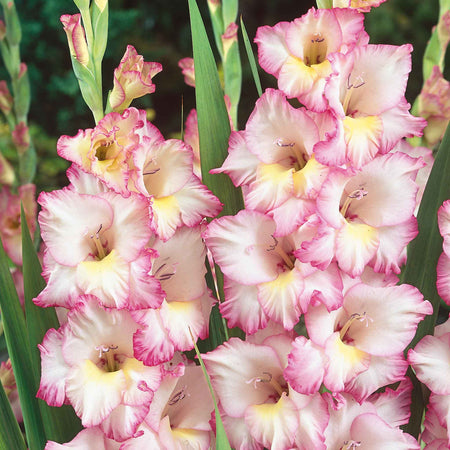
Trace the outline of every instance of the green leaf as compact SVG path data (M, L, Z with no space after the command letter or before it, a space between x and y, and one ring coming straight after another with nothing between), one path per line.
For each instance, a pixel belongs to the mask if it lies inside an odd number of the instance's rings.
M1 383L0 384L0 449L26 450L26 446L17 421L13 413L8 399Z
M202 359L198 348L191 333L192 339L194 343L194 347L208 385L214 404L215 413L216 431L216 450L232 450L226 434L220 414L218 409L217 404L214 393L211 383L210 378L206 370L206 368Z
M8 351L14 372L23 414L24 423L28 446L30 450L41 450L46 442L46 438L36 395L37 389L37 380L35 376L35 369L32 364L29 340L24 316L9 268L8 259L2 245L0 245L0 306L2 313L4 330Z
M251 70L256 87L259 97L262 95L262 89L256 61L251 45L245 26L241 15L240 22L241 30L247 55Z
M195 0L188 0L189 4L196 84L196 103L198 118L199 142L201 159L202 179L209 189L220 199L224 206L221 214L233 215L243 208L242 192L234 187L229 177L223 174L209 174L210 170L221 166L228 153L228 141L230 133L230 125L217 70L213 55L202 19Z
M36 379L40 380L40 357L37 345L41 343L46 332L51 328L58 329L60 325L54 308L40 308L33 303L33 299L40 293L45 286L45 282L41 275L42 269L35 249L31 239L24 212L22 206L21 213L22 239L23 265L24 289L26 320L31 352L32 366L34 370ZM38 400L47 439L62 443L70 441L81 429L81 422L74 412L73 408L66 405L61 408L50 407L43 400Z
M421 291L425 298L432 303L434 311L432 316L428 316L419 324L415 337L407 348L413 348L425 335L433 333L437 315L439 310L440 300L436 288L436 267L438 259L442 252L442 238L439 232L437 220L437 211L444 201L450 198L450 184L448 180L450 172L450 127L447 127L445 135L437 153L435 160L420 206L418 214L418 221L419 235L408 245L408 260L401 278L402 282L414 285ZM418 436L420 429L420 421L411 420L406 430L414 436ZM423 407L423 400L416 397L413 400L411 408L420 418Z

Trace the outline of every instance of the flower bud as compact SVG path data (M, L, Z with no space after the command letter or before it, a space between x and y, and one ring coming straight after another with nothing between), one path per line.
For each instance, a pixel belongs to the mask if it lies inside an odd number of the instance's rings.
M142 56L138 54L134 47L129 45L119 65L114 72L114 86L108 101L111 110L121 112L129 106L134 98L138 98L144 95L155 91L155 86L152 82L152 77L161 71L162 67L159 63L153 62L145 62Z
M430 76L425 82L422 90L419 96L419 115L426 119L428 123L424 131L424 136L430 146L435 145L442 137L445 131L450 118L450 83L444 79L441 71L438 66L434 66Z
M224 56L224 60L226 60L228 52L233 44L237 42L237 38L238 26L236 23L232 22L227 27L224 34L220 37L222 37L223 52Z
M187 57L182 59L178 62L178 66L182 69L182 73L184 76L184 80L186 84L190 86L195 87L195 77L194 62L193 58Z
M8 88L6 81L2 80L1 82L0 80L0 108L5 115L9 114L13 105L13 98Z
M16 125L16 126L12 132L12 139L15 146L19 154L24 154L28 149L30 145L30 141L29 130L23 121Z
M75 58L78 62L84 66L87 66L89 59L89 53L84 30L81 21L81 14L77 14L73 15L62 15L60 19L62 23L67 36L70 52L73 58Z

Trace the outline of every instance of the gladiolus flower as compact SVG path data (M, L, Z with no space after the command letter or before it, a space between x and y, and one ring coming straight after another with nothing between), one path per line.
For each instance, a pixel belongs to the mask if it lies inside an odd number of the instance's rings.
M149 405L160 383L162 374L160 366L147 367L133 357L132 337L139 326L132 318L130 312L103 308L98 305L98 299L88 296L81 296L76 306L69 311L66 322L59 330L49 329L40 347L42 362L42 374L40 387L37 396L53 406L61 406L66 400L72 405L86 427L100 426L107 437L122 441L132 436L149 411Z
M153 62L145 62L142 56L138 54L133 46L128 45L125 53L119 65L114 72L114 86L108 100L111 110L121 113L131 104L132 100L154 92L156 87L152 82L153 77L162 70L161 64Z

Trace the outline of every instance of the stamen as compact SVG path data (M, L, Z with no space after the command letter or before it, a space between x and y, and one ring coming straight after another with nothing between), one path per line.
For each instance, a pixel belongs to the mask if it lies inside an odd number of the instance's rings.
M171 277L175 275L176 271L173 264L171 267L173 271L172 272L168 271L164 273L162 272L166 269L169 270L169 266L164 261L153 274L158 280L162 281L166 281L170 279ZM165 258L166 262L169 258Z
M365 84L365 81L362 75L364 74L362 74L355 77L355 83L350 83L350 82L351 72L348 76L347 81L347 91L344 99L343 104L344 113L347 115L348 106L350 101L353 90L359 88Z
M344 445L341 449L342 450L353 450L361 446L361 442L359 441L349 440L351 441L346 441L345 440Z
M160 168L156 168L156 169L143 173L143 176L148 175L152 175L156 173L160 170Z
M100 224L100 226L96 233L95 233L89 237L94 240L93 241L97 251L97 256L98 260L102 260L106 255L105 249L104 248L101 242L99 234L102 228L102 224Z
M370 326L369 325L369 322L373 322L373 319L368 316L365 311L361 314L359 313L355 313L351 315L349 319L344 326L340 331L340 337L341 341L343 341L346 334L352 324L355 320L357 320L361 322L364 322L366 327Z
M185 385L181 390L174 394L170 400L169 399L168 405L172 405L171 406L177 403L186 397L187 394L186 393L187 386Z
M303 155L298 147L295 142L291 142L285 143L283 138L278 138L275 142L276 145L280 147L286 147L292 149L293 152L297 160L298 166L296 165L295 169L298 170L302 169L306 164L306 161Z
M364 197L368 195L368 191L364 190L363 186L361 188L354 191L349 194L340 210L340 212L344 218L350 205L352 200L357 199L355 200L360 200Z
M294 263L287 253L278 245L278 240L272 235L273 241L274 239L274 244L270 245L266 251L275 251L283 260L288 268L291 270L294 268Z
M118 364L115 358L114 352L110 351L113 350L117 350L119 346L111 345L105 345L103 344L99 346L94 347L96 348L94 349L99 351L99 358L101 358L105 356L106 362L106 367L108 372L113 372L117 370L118 370Z
M304 49L305 60L305 64L308 66L321 63L325 60L327 52L327 47L325 39L320 32L315 32L310 39L310 43L307 44Z
M287 389L283 389L281 385L275 380L270 372L261 372L265 375L267 375L267 378L259 377L255 377L251 379L246 381L246 385L252 383L255 389L259 388L258 387L257 383L268 383L274 388L277 393L282 397L283 393L287 393Z

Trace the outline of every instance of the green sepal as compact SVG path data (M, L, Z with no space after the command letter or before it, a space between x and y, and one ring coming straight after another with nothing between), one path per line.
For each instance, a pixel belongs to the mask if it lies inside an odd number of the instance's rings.
M30 86L29 78L27 69L17 80L13 81L14 89L14 109L16 116L17 123L23 122L27 124L27 116L29 111L31 99Z
M401 277L401 282L416 286L427 300L433 305L433 314L426 317L419 323L416 334L407 349L412 348L426 335L433 333L440 304L440 299L436 287L436 267L439 257L442 253L442 238L439 231L437 219L437 212L444 201L450 198L450 184L447 179L450 173L450 125L447 129L438 151L423 196L418 213L418 223L419 235L407 246L408 257L406 266ZM423 399L416 397L412 399L411 411L415 411L420 416L423 409ZM414 436L418 436L421 424L411 421L405 429Z
M426 47L423 59L423 80L426 81L430 77L432 70L433 66L438 65L442 73L444 70L444 63L446 46L442 45L444 44L440 42L438 31L438 27L435 27L433 31L429 41ZM440 22L444 13L450 10L450 0L439 0L440 7L439 12L439 20Z
M27 450L20 428L11 408L11 406L1 383L0 384L0 449Z
M23 184L31 183L33 180L36 172L37 158L36 151L34 146L31 141L27 150L24 154L19 156L19 174L20 182L23 186Z
M210 391L214 404L215 415L216 435L216 450L231 450L231 447L225 431L221 417L218 409L217 402L215 397L210 378L208 374L197 345L193 339L194 344L194 348L199 361Z
M101 63L106 49L108 37L108 2L102 12L94 1L91 8L92 24L94 36L94 45L92 51L92 56L96 64Z
M240 22L241 30L246 51L251 70L256 87L259 97L262 95L262 89L256 61L251 45L245 26L241 15Z
M8 259L2 245L0 245L0 307L2 311L2 317L6 342L15 377L22 410L24 423L28 446L30 450L40 450L45 446L46 438L38 402L36 396L38 383L35 374L35 369L32 364L29 340L24 316L9 268Z
M230 133L230 125L217 70L213 55L202 19L195 0L188 0L189 4L196 84L196 104L198 120L200 155L203 182L221 201L223 205L222 215L233 215L243 208L242 192L234 187L229 177L223 174L209 174L210 170L221 166L228 153L228 141Z
M32 300L44 289L46 284L41 274L42 270L35 248L31 239L23 208L22 206L21 211L22 239L23 267L24 289L26 322L30 345L32 364L36 378L40 379L40 357L37 345L41 343L48 329L53 328L58 329L60 325L54 307L42 308L35 305ZM62 408L50 407L44 401L38 400L47 439L62 443L70 441L82 428L80 420L75 414L73 408L65 404Z
M3 6L6 30L6 38L10 46L17 45L20 43L22 36L20 21L17 12L14 1L10 1L2 2Z
M238 12L238 0L223 0L222 3L222 15L223 19L224 29L231 23L236 21L237 16Z
M94 116L96 123L103 118L102 93L98 91L98 87L91 61L88 66L82 65L75 57L71 56L73 70L78 81L81 93L84 100L87 105L91 110Z

